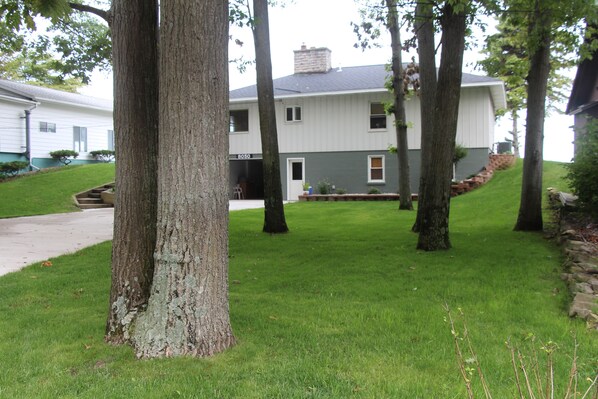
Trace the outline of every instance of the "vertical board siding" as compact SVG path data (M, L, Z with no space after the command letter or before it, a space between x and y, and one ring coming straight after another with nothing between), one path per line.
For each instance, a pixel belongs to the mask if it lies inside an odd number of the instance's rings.
M335 95L278 99L276 103L277 123L279 139L279 148L281 153L337 152L346 151L386 151L389 145L396 146L396 140L393 116L387 116L387 129L379 131L369 131L369 107L371 102L387 102L392 100L390 94L384 92L343 95ZM494 134L494 112L488 88L481 87L463 89L461 95L457 139L457 143L469 148L491 148ZM230 154L251 153L261 153L257 102L233 103L230 109L249 109L249 132L230 134ZM416 96L410 96L406 102L409 149L416 150L421 149L421 131L420 102ZM302 106L302 122L286 122L286 107Z

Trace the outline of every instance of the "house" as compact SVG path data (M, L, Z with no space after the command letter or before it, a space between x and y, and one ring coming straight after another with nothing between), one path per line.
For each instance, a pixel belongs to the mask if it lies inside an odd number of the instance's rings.
M574 129L576 142L590 118L598 118L598 50L593 53L591 60L587 58L582 61L578 67L566 111L567 115L574 115Z
M57 161L51 158L48 152L64 149L73 149L81 155L72 163L82 163L94 161L88 153L95 150L114 149L114 134L112 114L112 100L106 100L15 82L0 80L0 163L17 160L28 161L33 169L59 165Z
M331 51L326 48L308 48L303 46L295 52L295 74L274 80L274 89L283 191L285 199L294 200L303 192L302 184L307 181L315 188L319 181L326 181L351 193L366 193L373 187L387 193L395 193L398 189L398 157L388 151L389 146L396 146L394 117L385 114L384 103L391 101L391 96L385 86L389 73L385 65L331 68ZM457 143L468 149L468 156L457 165L456 178L463 179L478 172L486 166L493 146L496 111L506 107L504 86L501 80L464 73L461 91ZM230 91L230 180L231 188L239 184L247 198L259 198L263 195L261 149L256 85ZM406 101L411 181L413 191L417 193L420 174L421 125L420 120L420 103L416 95Z

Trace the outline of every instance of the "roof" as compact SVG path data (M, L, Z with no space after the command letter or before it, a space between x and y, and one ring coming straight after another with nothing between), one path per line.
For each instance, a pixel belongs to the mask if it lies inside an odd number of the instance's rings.
M591 59L587 58L582 61L578 67L574 81L570 97L567 105L566 112L568 115L572 115L584 112L598 105L598 101L591 101L592 95L596 87L595 83L598 78L598 50L596 50Z
M5 97L9 96L17 100L44 103L44 102L64 104L68 105L112 112L113 108L112 100L103 99L42 87L21 83L4 80L0 80L0 95Z
M295 74L273 80L275 98L283 98L362 93L373 92L386 92L385 83L391 72L387 70L386 65L373 65L352 67L334 68L325 73ZM503 82L499 79L464 73L462 80L462 87L476 87L485 86L489 87L493 100L495 109L506 108L506 99ZM257 99L257 85L253 85L230 91L230 102L252 101Z

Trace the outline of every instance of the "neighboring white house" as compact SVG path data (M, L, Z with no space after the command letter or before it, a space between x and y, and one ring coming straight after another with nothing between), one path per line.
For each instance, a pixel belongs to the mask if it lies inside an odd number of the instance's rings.
M30 161L34 168L39 168L59 165L48 153L56 150L69 149L77 151L81 155L72 163L88 162L93 160L88 153L95 150L114 149L114 134L112 114L112 100L106 100L35 86L3 80L0 80L0 162L19 160Z
M386 193L398 191L398 175L397 156L388 152L388 146L396 146L394 117L385 115L383 103L392 100L385 83L390 73L384 65L355 67L331 68L331 51L326 48L303 48L295 52L295 74L274 80L274 90L284 199L294 200L302 191L302 182L308 182L314 187L323 180L354 193L365 193L373 186ZM501 80L464 73L460 101L457 142L468 149L468 156L458 164L456 178L461 179L478 172L487 165L489 152L493 149L496 111L506 107L504 86ZM230 91L230 133L231 187L240 184L246 196L258 198L263 195L261 150L256 85ZM421 131L419 99L415 95L406 102L411 179L412 189L416 193L419 185Z

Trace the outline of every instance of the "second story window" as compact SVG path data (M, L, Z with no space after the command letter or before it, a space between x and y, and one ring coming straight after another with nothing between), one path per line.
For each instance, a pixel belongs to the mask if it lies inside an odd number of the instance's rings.
M369 128L371 130L381 130L386 129L387 125L387 116L384 107L384 103L374 102L370 103Z
M299 106L294 106L292 107L286 107L286 119L285 117L286 122L298 122L302 121L302 108Z

